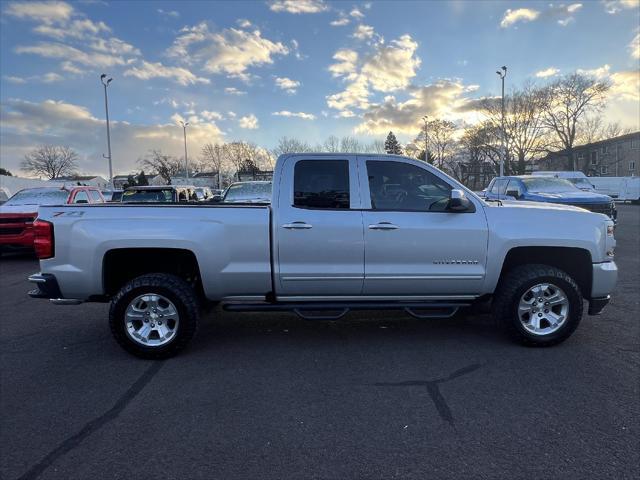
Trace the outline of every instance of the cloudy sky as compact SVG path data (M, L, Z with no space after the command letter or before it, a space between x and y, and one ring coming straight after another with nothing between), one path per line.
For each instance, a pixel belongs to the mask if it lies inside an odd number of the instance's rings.
M272 149L280 136L296 136L314 145L330 135L354 135L366 143L393 130L402 141L413 139L423 114L451 119L462 125L478 121L474 99L499 93L500 84L495 71L500 65L508 65L507 89L529 79L542 84L559 75L579 70L613 82L606 118L634 129L639 129L640 6L637 0L584 1L577 3L482 1L412 1L332 2L320 0L138 2L89 0L77 2L1 2L0 32L1 166L17 172L20 159L34 145L46 143L69 145L81 154L81 172L107 175L103 93L98 76L104 72L115 78L109 89L114 171L126 174L149 148L160 148L169 153L182 155L182 130L177 121L189 120L189 149L195 154L204 142L247 140Z

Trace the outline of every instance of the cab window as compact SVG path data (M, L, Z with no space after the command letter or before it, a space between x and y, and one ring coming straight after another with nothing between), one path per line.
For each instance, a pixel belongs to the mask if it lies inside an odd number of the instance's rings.
M452 187L435 175L428 171L412 164L390 161L366 161L372 210L426 211L445 211L448 204Z
M496 194L500 195L505 193L508 180L506 179L496 179L490 191L492 194Z
M514 194L515 198L518 198L524 193L520 181L512 179L508 183L505 192L507 195Z
M326 209L350 209L349 164L347 160L303 160L296 163L294 171L294 206L301 208Z

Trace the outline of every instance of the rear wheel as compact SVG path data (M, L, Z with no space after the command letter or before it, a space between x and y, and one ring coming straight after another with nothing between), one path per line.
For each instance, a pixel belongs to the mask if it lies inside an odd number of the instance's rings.
M187 345L196 332L199 314L199 307L197 297L192 287L179 277L173 275L160 273L140 276L125 284L112 301L109 316L110 327L114 337L125 350L139 357L159 359L173 356Z
M565 272L555 267L537 264L516 267L502 278L494 299L494 315L512 337L520 343L531 346L550 346L562 342L574 332L581 320L583 312L583 297L575 281Z

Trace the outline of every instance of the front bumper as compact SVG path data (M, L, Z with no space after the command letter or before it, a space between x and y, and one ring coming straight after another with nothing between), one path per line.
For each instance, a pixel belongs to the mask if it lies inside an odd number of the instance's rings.
M610 300L610 294L614 289L617 281L618 271L617 266L614 261L598 263L592 265L592 280L591 297L589 301L589 315L599 315Z
M610 295L605 296L607 297L595 298L590 299L589 303L588 314L591 315L599 315L605 307L610 301Z

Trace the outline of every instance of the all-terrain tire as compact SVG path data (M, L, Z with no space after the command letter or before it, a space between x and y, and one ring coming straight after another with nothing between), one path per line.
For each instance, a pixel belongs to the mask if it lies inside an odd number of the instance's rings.
M555 345L562 342L571 336L580 323L583 313L583 299L580 289L572 277L564 271L552 266L541 264L530 264L519 266L510 271L500 280L493 302L493 315L498 322L514 340L527 346L544 347ZM569 304L568 316L556 331L546 334L535 334L528 330L521 321L518 313L518 309L521 298L535 285L548 283L559 287L565 294Z
M174 275L162 273L153 273L140 276L126 283L112 299L109 314L109 322L112 334L118 343L128 352L136 356L147 359L162 359L170 357L185 348L196 332L198 324L200 308L197 295L193 288L185 281ZM133 340L127 331L125 317L127 309L132 301L137 297L146 294L154 294L161 295L173 303L178 312L179 319L174 336L168 343L157 346L143 345Z

